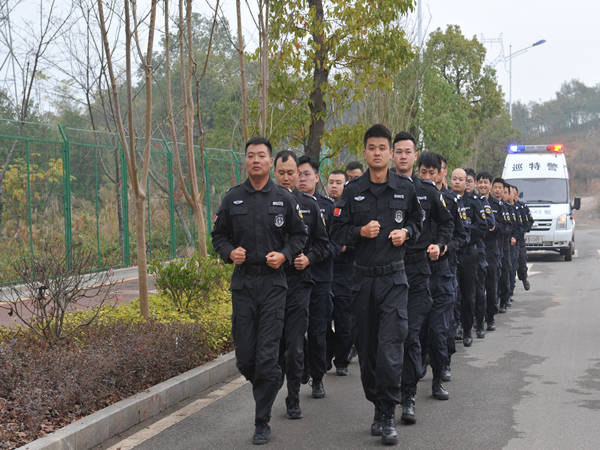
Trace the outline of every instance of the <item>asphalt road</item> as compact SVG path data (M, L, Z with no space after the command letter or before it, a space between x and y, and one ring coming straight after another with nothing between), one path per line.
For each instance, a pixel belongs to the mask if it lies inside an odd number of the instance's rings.
M566 262L555 253L530 254L532 290L526 292L518 283L514 305L507 314L497 316L498 329L466 350L460 343L452 364L453 380L447 384L451 397L449 401L441 402L431 398L431 371L420 384L417 399L417 425L398 425L401 449L591 449L600 447L600 293L600 226L579 227L577 235L577 253L572 262ZM291 421L285 418L284 392L280 393L273 408L271 448L315 449L380 447L380 440L369 435L373 409L364 397L360 383L358 366L354 361L349 377L327 376L324 381L327 392L326 399L316 400L310 398L310 387L304 386L301 393L303 420ZM149 423L139 427L144 430L128 442L138 449L160 449L251 448L254 406L249 383L238 383L201 409L171 412L172 426L161 428ZM132 448L114 440L112 448Z

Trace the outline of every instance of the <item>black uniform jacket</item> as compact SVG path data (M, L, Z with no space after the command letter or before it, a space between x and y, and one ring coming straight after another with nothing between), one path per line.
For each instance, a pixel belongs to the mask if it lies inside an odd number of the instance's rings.
M307 233L298 204L289 190L276 184L269 180L263 188L258 191L253 188L249 180L230 189L226 194L215 218L212 236L213 247L225 262L232 263L229 256L232 250L241 246L246 250L246 261L241 265L266 265L266 255L274 250L284 254L288 263L293 264L293 258L304 249L307 238Z
M394 246L388 236L392 230L405 228L408 232L408 238L412 240L418 239L421 229L422 210L418 201L413 181L409 178L389 171L385 186L374 187L370 180L370 172L368 169L363 175L350 181L345 187L342 196L335 209L332 230L333 239L340 245L347 245L355 247L355 265L365 267L386 266L394 262L403 261L406 245ZM360 228L375 219L380 225L380 232L376 238L365 238L360 235Z
M300 211L302 215L302 219L307 228L308 238L302 252L309 259L310 263L308 267L302 271L306 273L308 277L308 281L313 281L310 276L311 272L314 274L316 264L330 257L329 240L324 218L315 197L309 194L302 192L295 188L292 192L300 207ZM292 263L287 266L286 271L297 272Z
M424 180L417 178L413 178L419 202L423 211L422 230L418 239L408 241L407 254L409 254L425 251L430 244L436 244L440 246L441 250L451 241L454 228L454 222L451 214L446 207L445 199L432 181Z

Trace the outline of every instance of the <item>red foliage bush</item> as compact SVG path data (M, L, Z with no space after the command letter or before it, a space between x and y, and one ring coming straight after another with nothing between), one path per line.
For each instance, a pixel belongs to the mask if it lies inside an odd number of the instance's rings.
M14 448L43 436L80 418L212 359L232 348L232 342L225 342L222 348L215 351L206 338L209 334L197 323L164 323L152 322L125 323L116 321L108 324L95 323L58 345L50 347L27 332L20 332L0 343L0 448Z

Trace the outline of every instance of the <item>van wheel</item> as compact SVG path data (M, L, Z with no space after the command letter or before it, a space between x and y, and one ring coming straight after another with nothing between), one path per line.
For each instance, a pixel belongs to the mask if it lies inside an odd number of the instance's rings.
M575 247L574 242L570 242L569 247L562 252L565 258L565 261L572 261L572 258L575 252Z

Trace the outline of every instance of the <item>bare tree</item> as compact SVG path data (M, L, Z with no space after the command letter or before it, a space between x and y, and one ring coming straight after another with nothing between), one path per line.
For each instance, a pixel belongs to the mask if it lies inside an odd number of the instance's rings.
M103 0L98 0L98 15L113 99L116 124L124 151L129 178L135 198L136 224L137 258L141 314L145 319L149 317L145 228L146 200L147 193L146 189L150 162L152 106L152 63L154 36L157 6L158 0L151 0L149 13L138 21L135 0L124 0L125 45L124 49L126 64L125 70L126 76L125 86L126 90L127 126L127 131L121 115L121 101L119 97L119 87L115 73L104 11ZM136 158L136 142L133 112L133 92L132 53L136 49L143 70L146 102L145 116L144 145L141 172ZM145 25L147 20L147 39L146 54L143 53L140 43L140 28Z
M4 95L10 104L15 118L18 122L17 135L21 135L25 122L30 116L36 84L44 67L44 59L56 39L65 31L70 12L66 11L61 14L57 11L56 0L52 0L48 2L40 1L37 13L39 20L35 22L23 21L23 27L17 28L13 23L13 16L20 2L11 3L7 1L0 2L0 47L6 48L6 53L0 62L0 71L4 76L0 79L4 86L0 86L0 95ZM2 199L4 178L12 162L18 141L15 140L4 157L4 161L0 167L0 215L2 212Z

